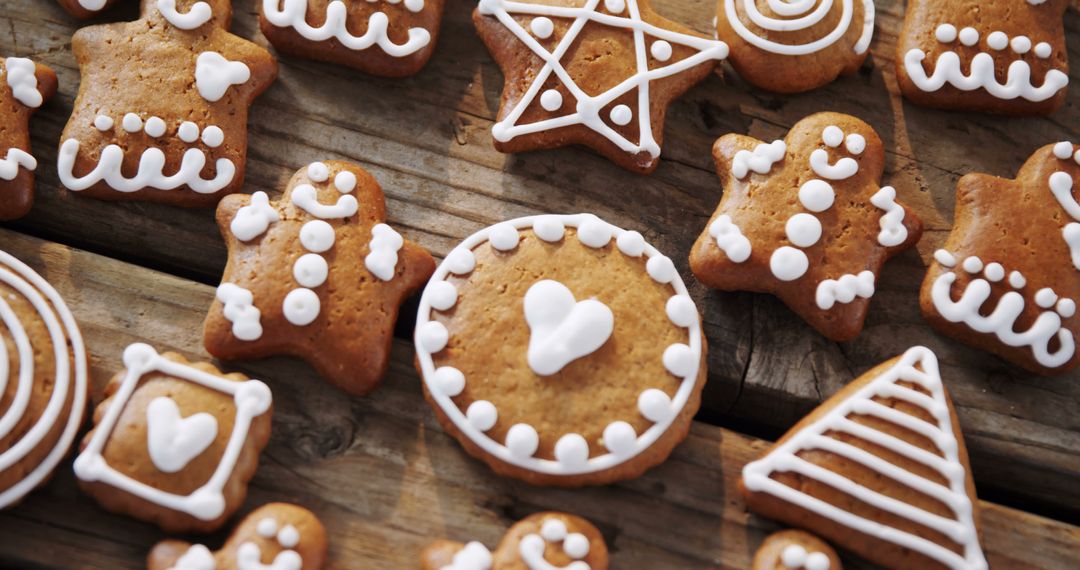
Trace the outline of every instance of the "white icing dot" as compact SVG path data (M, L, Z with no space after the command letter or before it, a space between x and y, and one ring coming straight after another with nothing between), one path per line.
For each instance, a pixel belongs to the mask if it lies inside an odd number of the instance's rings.
M774 251L770 259L770 267L771 271L776 278L782 281L792 281L797 279L804 275L808 268L809 261L805 253L789 246L783 246Z
M1038 306L1044 308L1050 308L1057 302L1058 298L1057 294L1050 288L1043 288L1035 293L1035 301Z
M495 249L501 251L508 251L517 247L520 238L518 230L511 224L507 222L502 222L495 225L490 229L488 237L490 245Z
M657 255L652 257L647 261L646 266L647 273L653 280L663 284L669 283L678 277L677 271L671 259L663 255Z
M298 530L293 525L287 525L277 534L277 540L280 545L286 549L290 549L298 545L300 539Z
M444 311L448 310L454 306L458 298L458 291L454 285L446 281L433 281L428 285L425 293L431 307L437 310Z
M186 143L193 143L199 139L199 127L194 122L188 121L184 121L179 127L177 133L179 138Z
M317 318L320 312L321 304L319 297L314 291L304 288L299 288L291 291L287 294L283 302L283 313L286 319L292 324L298 326L304 326L309 324Z
M979 273L983 268L983 262L978 256L970 256L964 260L962 266L965 271L972 274Z
M616 421L611 423L604 429L603 434L604 445L609 451L617 456L627 456L633 452L637 437L635 430L630 424L624 421Z
M827 555L821 552L815 552L808 555L804 566L805 570L828 570L830 566L830 561Z
M488 431L496 424L498 416L497 409L490 401L483 400L479 400L470 404L466 412L467 419L472 426L481 431Z
M307 177L314 182L325 182L329 177L329 169L327 165L321 162L314 162L309 165L307 169Z
M540 101L542 108L550 112L556 111L562 107L563 103L563 96L557 89L548 89L541 94Z
M669 298L666 304L666 312L670 321L676 325L685 328L689 327L696 323L698 319L698 315L695 304L688 295L678 294Z
M645 390L639 395L638 406L640 413L647 419L655 423L659 423L665 421L670 418L673 414L670 397L663 391L651 388Z
M845 147L851 154L858 155L862 154L866 147L866 140L864 136L856 133L847 136L845 140Z
M1036 56L1042 59L1047 59L1052 55L1053 51L1052 45L1046 42L1041 42L1034 46L1034 52Z
M794 569L803 567L807 557L807 551L801 545L793 544L786 547L781 554L781 560L786 567Z
M940 249L934 252L934 259L940 264L948 268L954 267L957 263L956 257L946 250L944 249Z
M1026 286L1026 280L1022 274L1018 271L1012 271L1009 275L1009 283L1012 287L1016 289L1020 289Z
M325 221L321 220L312 220L303 225L299 233L299 237L302 245L311 252L320 253L327 251L332 247L335 241L335 236L333 227Z
M659 61L664 62L668 61L671 57L673 53L672 45L668 42L664 40L655 40L650 46L650 52L653 58Z
M693 374L698 363L693 351L688 345L680 343L675 343L667 347L664 352L662 358L665 368L671 373L676 376L685 378Z
M277 523L275 519L267 517L260 520L257 525L257 533L261 536L267 538L275 536L277 532Z
M356 176L353 172L347 171L340 171L335 175L334 182L335 188L341 193L345 194L350 193L355 189L357 182Z
M1064 298L1059 300L1056 306L1056 310L1062 317L1067 318L1072 317L1076 311L1076 303L1071 299Z
M587 463L589 454L588 444L584 437L579 434L574 433L570 433L559 438L554 448L554 456L558 462L571 469L579 469Z
M631 257L639 257L644 253L646 244L643 236L638 231L625 231L619 235L616 240L616 244L619 250L624 254Z
M425 0L404 0L403 4L410 12L417 13L421 12L423 9L425 4Z
M979 41L979 32L972 27L966 27L959 31L958 36L962 44L966 46L974 46Z
M166 131L166 125L163 119L157 116L153 116L147 120L144 127L146 134L154 138L162 137Z
M989 281L996 282L1002 281L1005 276L1005 268L999 263L994 262L987 265L984 270L984 274Z
M565 231L565 225L557 216L545 215L539 217L534 221L533 230L536 236L540 239L546 242L555 242L559 241L564 237Z
M590 218L579 226L577 235L580 241L585 245L592 248L600 248L605 246L610 242L612 234L611 226L597 218Z
M790 217L785 225L785 229L788 240L797 246L802 247L809 247L817 243L822 234L822 227L820 222L815 216L805 213L799 213Z
M328 265L326 260L320 255L313 253L308 253L301 256L295 263L293 267L293 274L294 278L300 285L310 288L318 287L324 283L328 275Z
M957 36L957 30L955 26L951 24L940 24L935 31L935 35L937 40L942 43L950 43L956 40Z
M218 126L212 125L205 128L202 133L202 142L211 148L215 148L221 145L224 140L224 133Z
M456 275L464 275L469 273L475 269L476 262L475 256L470 249L459 247L451 251L448 255L445 261L449 270Z
M828 209L833 205L835 198L835 193L832 187L828 182L818 179L813 179L805 183L800 187L798 195L801 204L807 209L813 212L822 212Z
M464 389L466 381L463 373L459 370L450 366L444 366L437 369L434 374L434 382L443 393L450 397L455 397L461 394Z
M1027 37L1022 35L1012 38L1010 44L1014 52L1021 55L1025 54L1031 50L1032 46L1031 40Z
M540 533L541 537L550 542L560 542L566 538L568 531L563 521L556 519L547 519L542 525Z
M994 31L987 36L987 45L992 49L998 51L1005 49L1009 44L1009 40L1008 35L1000 31Z
M1053 148L1053 153L1055 157L1061 160L1068 160L1073 154L1073 146L1071 142L1063 141L1055 144Z
M96 129L100 131L107 131L113 128L114 124L114 120L110 117L105 115L97 115L93 123Z
M571 533L563 542L563 551L573 559L578 560L585 558L588 555L590 547L589 540L583 534L577 533Z
M530 425L524 423L520 423L512 426L508 431L506 437L506 446L513 457L521 459L532 457L538 449L539 443L539 436L536 430Z
M533 19L530 23L530 29L535 36L541 39L548 39L553 33L554 29L554 25L551 19L541 16Z
M122 121L122 128L129 133L134 133L141 130L143 124L141 119L137 114L131 113L124 114Z
M425 351L433 354L439 352L447 345L449 338L449 332L442 323L435 321L429 321L421 326L418 331L418 338L420 347Z
M823 142L828 146L834 149L844 142L844 133L838 126L830 125L823 130L822 137Z
M619 14L625 10L625 0L604 0L604 5L606 10L613 14Z
M610 113L610 118L613 123L622 126L629 124L633 117L632 110L627 105L621 104L613 108Z

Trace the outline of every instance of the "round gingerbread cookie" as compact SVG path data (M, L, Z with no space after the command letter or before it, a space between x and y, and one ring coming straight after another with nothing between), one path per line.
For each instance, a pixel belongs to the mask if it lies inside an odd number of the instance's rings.
M533 216L499 223L470 236L444 259L421 297L415 337L418 366L424 380L425 393L445 428L459 439L468 452L489 464L496 472L535 484L570 486L607 483L633 478L665 460L675 445L685 437L699 404L706 373L704 343L698 311L671 259L647 244L639 232L622 230L590 214Z

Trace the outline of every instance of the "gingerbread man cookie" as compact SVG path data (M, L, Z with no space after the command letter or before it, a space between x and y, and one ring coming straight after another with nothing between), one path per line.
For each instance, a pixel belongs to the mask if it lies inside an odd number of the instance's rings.
M386 223L384 196L374 177L353 163L329 161L314 163L298 171L290 181L280 202L271 203L265 193L229 197L218 206L217 220L231 253L216 298L205 322L204 343L209 353L223 359L246 359L285 354L303 358L331 383L352 394L363 395L376 388L388 365L393 330L400 304L421 287L435 269L434 259L424 249L407 241Z
M1067 141L1040 148L1023 166L1015 179L1009 180L982 174L967 174L958 182L954 227L943 249L936 252L921 290L922 313L937 331L992 353L1037 374L1059 374L1076 368L1080 361L1076 351L1080 320L1076 315L1076 304L1080 296L1080 210L1073 181L1080 177L1080 148Z
M97 198L146 200L190 207L211 206L226 194L238 191L242 186L247 150L247 116L250 103L276 78L277 64L267 50L228 32L232 5L226 0L142 0L142 18L133 22L82 27L73 37L72 47L82 75L73 113L63 133L58 158L58 173L61 183L70 190Z
M833 548L816 536L800 530L784 530L772 534L765 539L755 554L752 564L751 570L842 570L842 563Z
M779 2L774 0L765 3L752 0L719 0L716 20L717 36L731 47L729 60L740 76L753 85L776 92L793 93L811 90L831 82L838 77L855 73L869 54L874 28L875 11L873 0L860 0Z
M152 522L170 532L210 532L221 526L244 501L247 484L257 469L259 454L270 438L272 396L267 385L239 374L224 375L210 364L188 362L175 353L158 354L152 347L138 342L127 347L123 355L125 370L114 377L106 387L105 398L94 412L94 427L84 438L82 451L73 466L81 488L108 510Z
M729 51L725 43L700 37L686 28L656 15L646 0L593 0L582 7L507 0L481 0L472 17L480 36L503 71L505 80L497 122L491 129L497 151L511 153L581 144L592 148L620 166L643 174L653 171L659 163L667 105L707 76Z
M839 341L852 339L860 334L879 271L888 258L914 245L921 235L922 225L912 211L896 201L896 191L891 187L878 187L884 160L883 144L872 128L857 118L835 113L819 113L802 120L791 129L786 139L768 143L733 133L717 140L712 150L719 175L724 182L724 193L718 207L690 253L690 266L696 277L709 287L730 291L744 290L774 294L824 336Z
M444 0L263 0L259 28L279 52L350 66L363 72L386 77L402 77L414 74L423 68L434 52L443 13Z
M705 348L699 315L673 262L647 243L639 232L622 230L590 214L533 216L500 223L474 234L453 250L439 266L421 299L415 334L418 367L423 375L425 393L443 426L462 443L467 451L501 474L541 485L579 486L631 479L663 461L685 436L699 404L706 373Z
M38 162L30 151L29 120L36 110L46 101L53 97L57 89L57 77L52 69L25 58L7 57L0 62L0 124L5 126L0 132L0 220L9 220L21 217L31 210L34 194L34 175Z
M222 548L215 552L201 544L192 544L178 540L166 540L156 544L147 557L147 570L319 570L325 563L328 545L326 530L320 520L308 510L296 505L284 503L270 503L252 512L238 525Z
M979 508L963 438L951 401L941 379L935 354L925 347L915 347L860 376L797 424L758 460L744 466L740 487L748 506L759 514L811 531L871 561L888 568L943 568L984 570L988 567L979 540Z
M31 268L4 251L0 251L0 510L13 505L48 479L58 463L66 457L81 425L86 407L88 387L88 356L77 324L72 314L55 289Z
M973 0L909 0L903 28L897 46L896 66L899 85L904 96L915 103L940 108L1014 114L1050 114L1064 103L1068 81L1068 63L1063 19L1069 0L1000 0L992 2Z
M598 530L586 520L570 514L543 511L523 519L511 527L494 551L489 551L482 543L474 541L466 544L444 540L435 542L421 553L421 570L516 570L520 569L539 570L561 569L568 570L608 570L608 553L606 543Z

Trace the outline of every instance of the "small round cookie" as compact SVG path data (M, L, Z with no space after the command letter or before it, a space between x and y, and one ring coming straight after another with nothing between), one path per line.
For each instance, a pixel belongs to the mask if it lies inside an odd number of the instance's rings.
M87 371L88 359L81 335L73 316L55 289L29 267L6 252L0 251L0 509L11 506L48 479L55 467L67 454L82 422L86 406L88 383Z
M662 462L685 436L698 405L706 374L705 351L699 315L673 262L643 240L641 233L620 229L590 214L533 216L500 223L475 233L447 255L421 297L415 337L418 366L424 380L425 393L445 428L459 439L468 452L489 464L499 474L541 485L577 486L629 479Z
M834 549L821 539L809 533L798 530L785 530L774 533L765 538L755 555L752 564L752 570L842 570L842 564Z

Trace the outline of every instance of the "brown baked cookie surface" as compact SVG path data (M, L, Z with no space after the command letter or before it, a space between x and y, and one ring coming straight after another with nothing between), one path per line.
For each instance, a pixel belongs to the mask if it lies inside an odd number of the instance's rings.
M417 73L428 61L434 52L442 19L444 0L261 0L260 27L263 33L279 52L311 59L345 65L373 75L388 77L403 77Z
M31 268L0 249L0 509L10 507L48 480L59 462L66 458L84 418L88 393L88 356L77 324L72 314L55 289Z
M220 527L245 500L247 485L257 469L259 454L270 438L272 403L271 390L263 383L236 373L225 375L208 363L190 363L175 353L159 354L148 345L137 343L126 347L123 356L125 370L117 374L106 387L105 398L94 411L94 427L84 438L81 452L75 461L74 470L80 487L109 511L152 522L169 532L210 532Z
M838 555L827 543L810 533L798 530L784 530L772 534L766 538L756 552L750 570L842 570L843 566Z
M730 46L729 61L742 78L758 87L780 93L795 93L811 90L830 83L839 77L855 73L869 54L874 28L874 5L872 0L838 0L834 2L815 0L796 2L761 2L738 0L718 0L716 21L717 37Z
M502 475L541 485L579 486L631 479L663 461L686 435L706 378L705 350L699 315L672 261L647 244L639 232L622 230L590 214L533 216L499 223L474 234L453 250L435 272L421 299L416 331L417 363L424 380L425 393L443 426L462 443L466 450Z
M117 0L57 0L61 7L73 16L82 19L87 19L96 16L109 8L117 2ZM161 0L167 2L171 0Z
M221 359L247 359L286 354L304 359L332 384L354 395L364 395L376 387L387 369L394 326L401 303L422 286L436 267L428 251L406 240L386 223L385 198L375 178L361 168L345 161L317 162L299 170L289 182L281 200L272 204L265 193L227 197L218 207L217 221L229 249L229 258L217 296L204 324L204 343L207 351Z
M606 544L598 529L586 520L570 514L554 512L544 512L531 515L513 525L492 552L480 542L461 543L445 540L436 541L422 552L420 558L420 570L523 570L535 568L561 568L571 570L608 570L608 552Z
M482 0L472 16L479 34L504 73L504 85L496 122L491 132L499 152L512 153L578 144L590 147L622 167L640 173L651 173L659 163L666 110L669 104L707 76L728 53L726 44L699 36L687 28L656 15L647 0L613 0L592 3L593 9L581 15L581 1L517 2L505 0ZM636 42L633 30L636 25L644 31L644 42Z
M952 403L940 377L936 356L926 347L914 347L859 377L800 421L759 459L744 466L739 487L751 511L812 532L883 567L902 569L964 568L986 570L987 564L980 544L979 508L964 442Z
M0 220L16 219L28 213L33 205L35 172L39 163L31 153L29 129L29 119L41 105L53 97L57 89L57 76L52 69L25 58L9 57L0 61L0 123L3 127L0 131Z
M817 113L798 122L784 139L768 143L746 136L729 134L717 140L712 151L725 190L718 207L690 253L690 266L696 277L706 286L727 291L751 291L774 294L824 336L839 341L852 339L861 332L879 271L888 258L915 245L922 233L922 224L910 209L897 202L893 187L878 187L884 160L884 148L874 129L857 118L836 113Z
M938 108L1022 115L1052 113L1064 103L1068 81L1068 65L1064 26L1064 14L1069 4L1068 0L1014 0L987 2L972 0L910 0L897 46L896 74L903 95L914 103Z
M327 533L321 521L311 512L300 506L284 503L269 503L253 511L237 526L221 549L214 552L202 544L192 544L178 540L167 540L157 543L147 557L147 570L242 570L261 569L284 570L319 570L325 564L328 545Z
M207 207L242 187L247 150L247 114L252 101L270 85L277 73L277 64L267 50L228 32L232 5L226 0L143 0L141 19L131 22L91 26L80 29L73 37L72 48L81 71L81 82L72 114L62 135L57 167L61 183L70 190L95 198L145 200L189 207Z
M1061 374L1080 365L1076 349L1080 320L1076 315L1076 303L1080 296L1080 211L1074 181L1080 177L1080 148L1069 142L1061 142L1038 149L1021 168L1014 180L974 173L963 176L957 186L954 226L943 249L936 252L922 286L920 304L924 316L938 332L994 354L1027 370L1044 375Z

